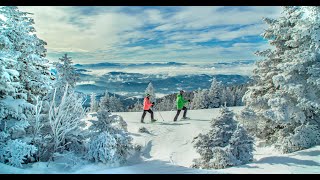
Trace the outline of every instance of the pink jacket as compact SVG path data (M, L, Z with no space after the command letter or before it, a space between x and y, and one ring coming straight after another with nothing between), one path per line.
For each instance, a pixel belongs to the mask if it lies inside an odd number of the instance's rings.
M145 97L144 100L143 104L144 106L144 110L149 110L152 105L153 105L150 101L148 97Z

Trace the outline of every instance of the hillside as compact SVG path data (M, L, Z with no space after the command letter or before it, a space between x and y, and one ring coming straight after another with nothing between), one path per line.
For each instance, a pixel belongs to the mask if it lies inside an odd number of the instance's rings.
M264 173L278 174L297 173L320 173L320 146L318 146L305 150L289 154L281 154L271 147L256 147L254 154L254 162L246 165L217 170L202 170L189 168L193 159L199 157L192 145L193 138L201 132L204 133L209 129L209 123L211 119L219 114L219 109L208 109L204 110L190 110L187 115L192 119L173 122L175 111L171 111L155 112L155 117L159 121L154 123L150 123L150 116L148 113L145 119L145 124L140 123L141 112L124 112L114 113L121 115L128 124L128 130L133 138L134 143L142 145L143 147L141 156L135 156L131 158L126 166L113 168L99 163L89 163L73 168L65 168L62 164L56 163L36 163L23 169L15 168L4 164L0 164L0 173L8 173L39 174L63 173L92 174L182 174L199 173L204 174L208 173L212 174L221 173L249 174ZM141 126L147 128L150 134L137 132ZM234 112L238 112L244 107L233 107ZM96 119L89 115L87 119Z

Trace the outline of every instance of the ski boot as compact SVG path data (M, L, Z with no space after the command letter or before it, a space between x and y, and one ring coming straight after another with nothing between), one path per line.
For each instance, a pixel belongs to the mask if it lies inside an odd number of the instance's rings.
M182 117L181 120L189 120L191 118L187 117Z
M158 120L155 119L151 119L151 122L156 122Z

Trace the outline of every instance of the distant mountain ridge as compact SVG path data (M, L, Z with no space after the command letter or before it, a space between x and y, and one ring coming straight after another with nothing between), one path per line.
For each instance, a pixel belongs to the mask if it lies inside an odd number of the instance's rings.
M91 69L100 68L104 68L121 67L137 67L154 66L171 66L188 65L185 63L172 62L156 63L116 63L102 62L104 63L86 64L75 64L74 67L79 68L93 68Z

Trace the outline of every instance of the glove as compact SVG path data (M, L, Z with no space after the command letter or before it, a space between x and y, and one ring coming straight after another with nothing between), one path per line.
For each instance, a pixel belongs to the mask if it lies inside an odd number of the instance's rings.
M153 105L156 103L152 102L152 106Z
M190 98L188 101L189 102L191 102Z

